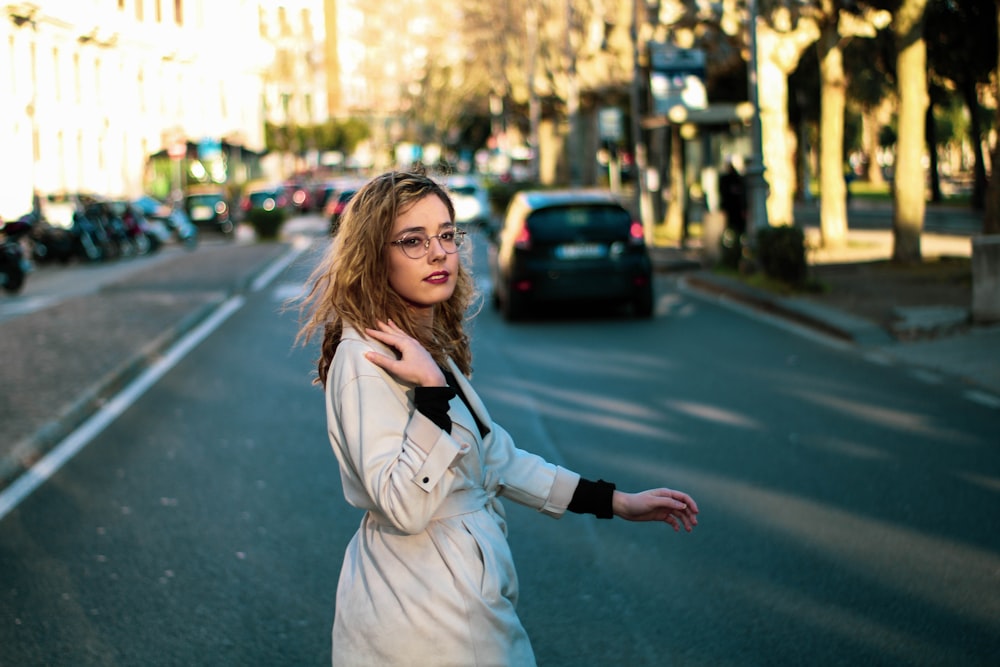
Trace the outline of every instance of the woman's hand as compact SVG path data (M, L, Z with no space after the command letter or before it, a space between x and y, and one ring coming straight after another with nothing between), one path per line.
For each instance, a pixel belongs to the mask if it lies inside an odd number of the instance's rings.
M697 525L698 508L694 500L686 493L665 488L659 488L636 493L629 493L614 491L612 502L613 511L616 516L632 521L662 521L672 525L675 531L679 531L682 524L688 533Z
M400 380L425 387L446 386L446 380L440 368L420 342L406 333L390 320L386 322L377 321L377 329L366 329L366 333L371 337L399 351L399 359L374 352L365 353L366 359L389 372Z

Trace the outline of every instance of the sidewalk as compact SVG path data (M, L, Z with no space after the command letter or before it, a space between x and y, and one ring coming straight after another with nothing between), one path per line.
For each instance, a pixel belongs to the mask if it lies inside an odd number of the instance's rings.
M155 361L159 355L199 323L230 296L248 290L254 278L290 249L287 243L214 244L201 244L190 252L156 262L100 289L97 293L68 299L48 308L0 322L0 358L4 359L2 399L0 403L0 490L98 410L100 406Z
M738 279L717 274L702 264L701 248L658 247L651 249L658 272L683 271L685 284L699 291L722 296L815 329L889 360L938 373L957 379L986 394L986 402L1000 407L1000 326L968 325L968 303L942 305L934 302L931 295L926 305L895 308L902 321L891 328L851 311L826 305L822 297L795 296L786 297L749 287ZM834 251L815 250L810 252L809 265L850 265L888 259L892 251L892 234L890 230L851 229L847 247ZM970 257L971 241L968 235L950 233L942 234L924 232L922 236L923 257ZM806 224L806 239L817 238L819 230ZM901 329L909 335L904 338L899 336ZM878 290L880 285L871 285L871 290Z

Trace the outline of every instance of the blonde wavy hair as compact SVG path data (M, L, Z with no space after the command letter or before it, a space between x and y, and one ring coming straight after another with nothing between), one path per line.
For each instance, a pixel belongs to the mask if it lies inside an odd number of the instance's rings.
M455 217L454 205L446 190L428 175L420 172L391 171L374 177L356 192L343 212L339 227L324 257L314 270L309 280L310 287L300 305L300 329L296 340L305 345L322 331L321 353L316 363L318 375L314 382L325 387L329 367L346 325L354 326L363 336L365 328L376 328L376 321L390 319L422 344L439 364L444 365L450 357L465 376L471 375L471 352L465 322L475 297L474 283L463 261L459 262L455 290L448 300L435 306L432 329L419 326L408 303L389 286L386 252L399 252L389 244L396 217L427 196L437 196L445 205L453 222Z

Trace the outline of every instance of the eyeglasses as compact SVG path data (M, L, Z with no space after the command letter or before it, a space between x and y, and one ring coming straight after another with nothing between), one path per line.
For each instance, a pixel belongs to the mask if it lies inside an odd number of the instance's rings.
M437 239L445 253L450 254L457 252L462 243L467 232L463 230L450 230L431 236L421 232L409 232L401 238L390 242L390 244L399 247L408 258L415 259L420 259L428 254L432 239Z

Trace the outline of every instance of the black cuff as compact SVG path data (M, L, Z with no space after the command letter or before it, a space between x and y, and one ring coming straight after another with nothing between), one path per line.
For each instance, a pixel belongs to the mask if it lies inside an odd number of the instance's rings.
M449 407L449 402L456 394L454 388L446 387L415 387L414 392L414 402L417 410L446 432L451 433L452 422L448 413Z
M581 514L585 513L594 514L597 518L608 519L613 518L612 497L616 488L615 484L600 480L594 482L581 478L575 490L571 501L567 509L572 512Z

